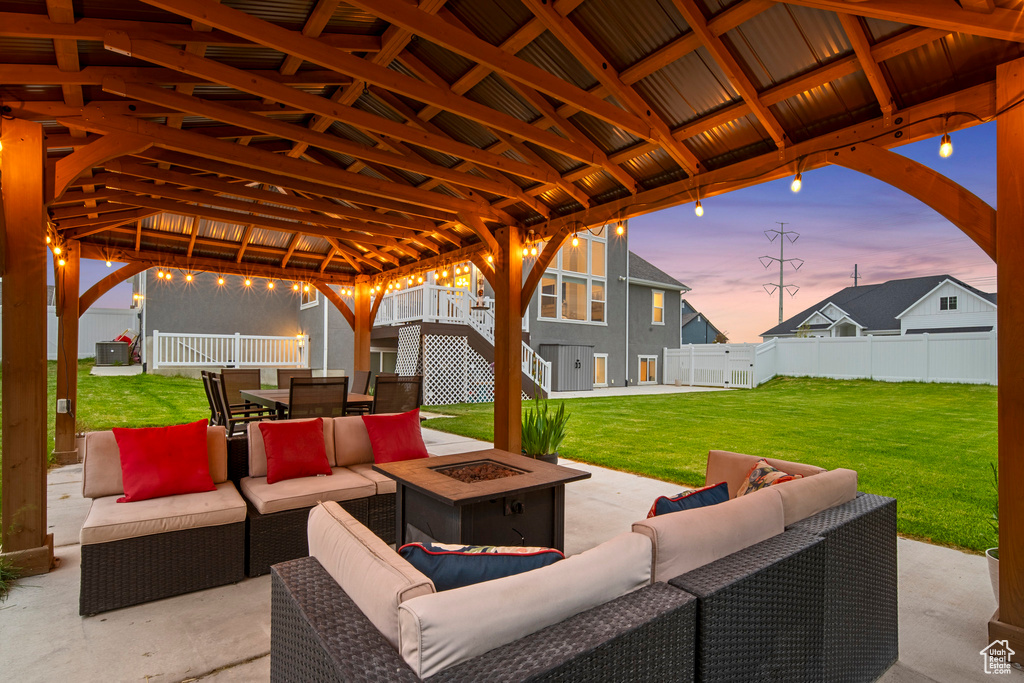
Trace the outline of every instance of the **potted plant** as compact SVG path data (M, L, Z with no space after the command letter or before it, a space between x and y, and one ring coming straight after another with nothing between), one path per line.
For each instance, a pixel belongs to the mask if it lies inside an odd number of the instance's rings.
M565 403L561 403L556 411L550 411L547 399L542 402L539 398L539 390L537 390L533 407L528 408L522 421L521 436L522 454L553 464L557 464L558 449L566 434L566 427L569 417L565 410Z
M988 563L989 572L997 608L999 604L999 551L998 546L990 548L985 551ZM997 545L999 538L998 495L998 471L997 467L994 463L990 463L993 477L993 485L996 491L995 505L988 521L994 532Z

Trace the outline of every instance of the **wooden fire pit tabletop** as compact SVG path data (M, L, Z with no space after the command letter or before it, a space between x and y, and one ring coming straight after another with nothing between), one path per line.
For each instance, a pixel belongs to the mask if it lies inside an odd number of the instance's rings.
M547 488L590 478L591 473L558 465L554 465L503 450L491 449L459 454L379 464L374 464L373 469L408 487L453 506L470 504L510 494ZM523 471L523 474L486 481L466 483L434 470L443 467L481 461L487 460Z

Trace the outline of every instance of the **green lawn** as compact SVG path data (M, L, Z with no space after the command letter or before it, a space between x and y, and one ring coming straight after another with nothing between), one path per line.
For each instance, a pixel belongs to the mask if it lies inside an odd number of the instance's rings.
M988 520L996 500L989 464L997 459L996 387L986 386L779 378L757 389L722 392L577 399L567 401L570 418L567 437L560 450L564 457L689 485L702 485L708 449L719 449L806 462L827 468L846 467L859 472L859 490L898 498L899 532L908 536L975 551L996 545ZM461 404L430 409L459 417L429 420L425 426L486 440L493 439L492 404Z
M571 417L562 456L688 485L702 485L707 451L713 448L802 461L830 468L845 467L859 471L860 490L896 497L899 501L899 531L906 535L977 552L995 544L988 520L996 498L988 465L997 459L996 387L984 386L779 378L755 390L647 396L574 399L567 402ZM79 362L78 420L81 429L98 430L119 426L151 426L181 423L209 417L200 380L152 375L125 377L93 377L88 374L92 361ZM492 404L466 404L430 408L456 417L428 421L426 426L486 440L493 439ZM56 363L49 363L49 386L52 400L55 386ZM53 446L53 403L49 400L49 452Z

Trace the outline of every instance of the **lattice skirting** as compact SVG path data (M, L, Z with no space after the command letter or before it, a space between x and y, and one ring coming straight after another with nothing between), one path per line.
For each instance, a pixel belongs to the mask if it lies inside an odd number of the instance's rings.
M399 330L399 338L396 362L396 373L402 376L408 376L422 374L420 325L408 325Z
M494 379L491 361L479 354L469 344L466 336L424 334L419 340L419 326L410 326L400 330L398 369L399 374L422 374L424 378L423 393L424 405L439 405L462 403L492 402L494 398ZM421 361L415 373L404 368L412 366L411 359L415 356ZM412 350L416 341L420 341L420 348ZM414 341L412 329L417 336ZM528 399L524 391L523 398Z

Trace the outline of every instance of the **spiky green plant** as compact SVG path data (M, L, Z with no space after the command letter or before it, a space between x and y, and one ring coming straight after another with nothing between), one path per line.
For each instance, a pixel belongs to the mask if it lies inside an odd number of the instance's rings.
M560 403L557 411L550 411L547 400L541 401L539 399L534 401L534 406L528 409L522 420L521 443L523 451L528 455L533 457L556 453L566 435L566 426L570 416L566 413L564 402Z
M19 574L17 570L13 565L10 559L6 558L0 557L0 602L4 601L13 585L14 581L18 578Z
M998 469L996 463L989 463L991 468L993 480L993 486L996 492L996 496L989 521L989 524L994 533L996 549L991 552L995 559L998 559L999 527L998 480Z

